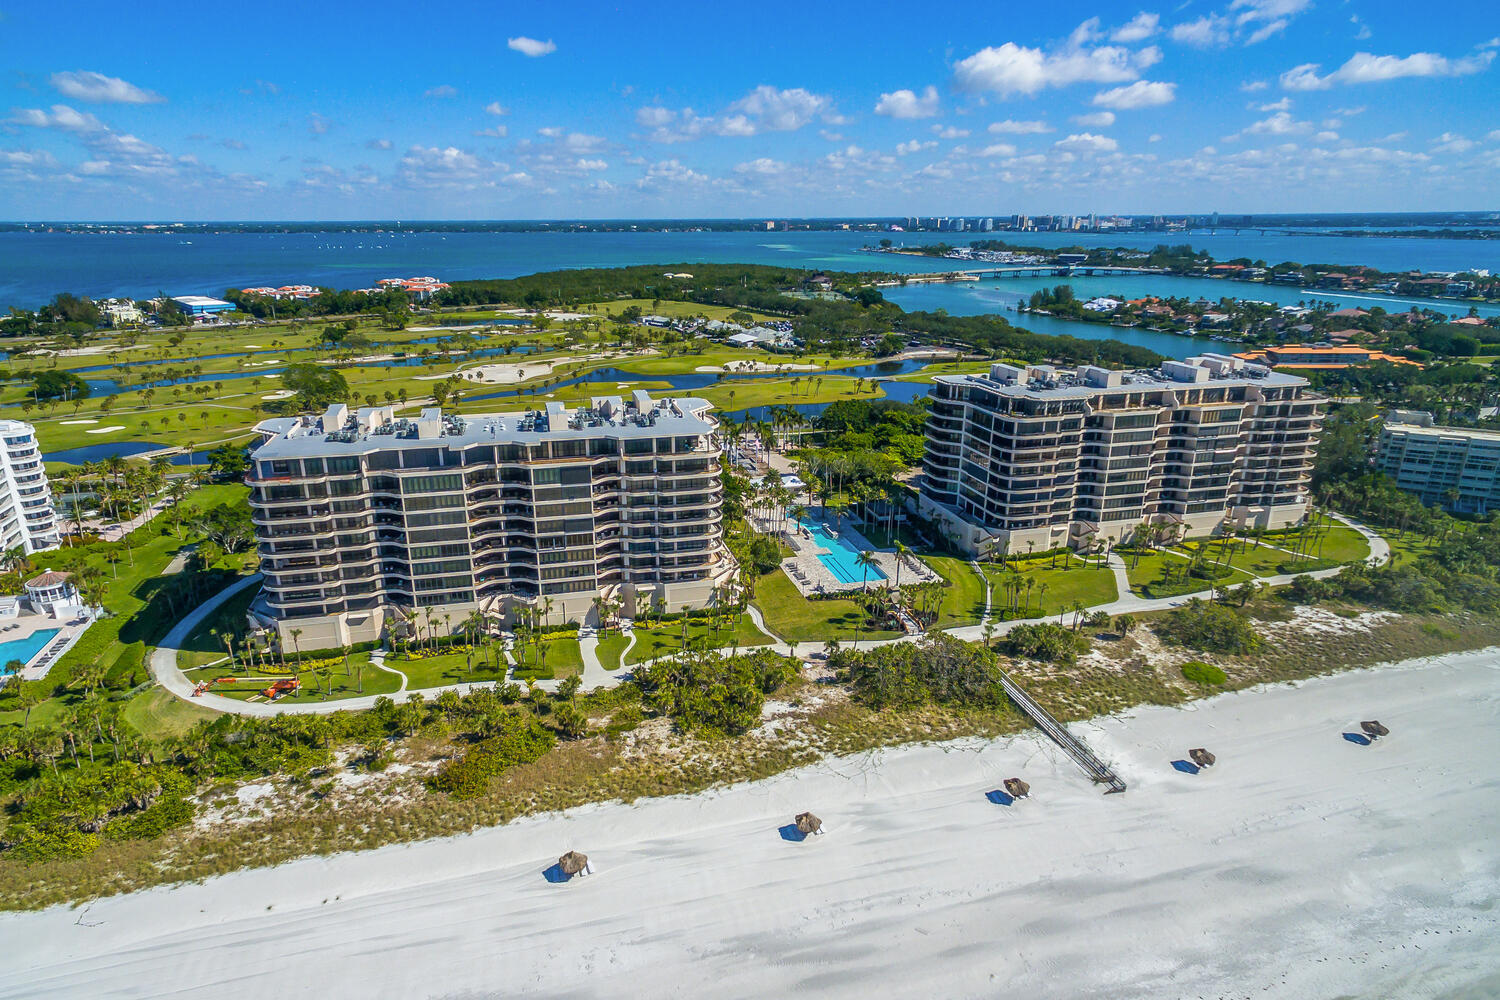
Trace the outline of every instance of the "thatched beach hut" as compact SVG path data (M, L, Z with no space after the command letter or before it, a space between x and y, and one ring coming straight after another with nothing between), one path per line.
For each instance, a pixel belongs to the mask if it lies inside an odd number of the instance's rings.
M563 874L569 877L588 871L588 859L585 854L575 851L569 851L559 858L558 865Z
M1373 740L1382 737L1389 735L1389 729L1378 721L1372 720L1360 722L1361 728L1365 734Z
M1201 768L1205 768L1213 766L1216 760L1215 755L1203 748L1194 748L1189 751L1189 757L1194 764Z
M821 820L815 815L810 812L803 812L795 816L794 823L798 832L803 835L817 834L821 833Z
M1003 786L1007 794L1016 799L1021 799L1029 796L1029 784L1019 778L1012 777L1004 780Z

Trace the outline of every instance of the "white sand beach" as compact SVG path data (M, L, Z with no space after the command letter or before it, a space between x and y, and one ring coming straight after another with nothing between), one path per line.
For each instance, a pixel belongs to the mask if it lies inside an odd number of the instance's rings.
M1154 707L1073 727L1131 785L1124 795L1103 796L1043 737L971 740L869 753L698 796L600 805L443 840L321 859L38 913L0 915L0 998L195 995L230 997L747 996L1117 998L1231 997L1475 997L1500 995L1500 781L1490 769L1500 705L1500 653L1490 650L1351 673L1201 702L1181 709ZM568 848L588 852L597 874L554 885L542 874ZM793 843L777 832L804 808L824 818L824 835ZM1013 775L1031 783L1031 798L1001 806L985 795ZM1218 754L1218 766L1194 776L1172 766L1198 745ZM1364 746L1343 737L1371 717L1391 727L1390 737Z

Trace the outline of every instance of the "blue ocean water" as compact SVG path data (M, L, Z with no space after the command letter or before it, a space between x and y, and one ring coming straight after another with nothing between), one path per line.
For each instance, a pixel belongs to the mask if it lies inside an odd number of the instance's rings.
M194 234L189 241L165 234L0 233L0 307L36 307L63 290L96 297L198 294L218 295L230 287L300 283L346 288L367 286L380 277L428 274L449 280L516 276L548 270L655 263L736 262L849 270L873 269L909 273L952 269L952 261L859 252L882 235L912 243L967 242L980 234L882 234L836 231L740 232L309 233L246 233ZM1148 249L1160 243L1190 243L1224 259L1240 256L1266 260L1368 265L1383 269L1461 270L1479 267L1500 270L1500 242L1383 237L1374 238L1268 234L1219 230L1214 232L1118 234L1041 233L995 234L997 238L1038 246L1090 244Z

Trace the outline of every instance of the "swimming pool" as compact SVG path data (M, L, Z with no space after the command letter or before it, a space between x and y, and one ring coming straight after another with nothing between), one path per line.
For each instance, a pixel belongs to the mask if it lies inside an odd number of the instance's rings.
M813 541L828 551L818 554L818 558L830 571L839 582L848 584L886 579L885 574L876 566L863 567L857 562L859 550L842 536L836 537L830 534L826 525L822 523L803 523L813 539Z
M0 668L17 660L25 667L61 630L54 628L37 630L25 638L0 642Z

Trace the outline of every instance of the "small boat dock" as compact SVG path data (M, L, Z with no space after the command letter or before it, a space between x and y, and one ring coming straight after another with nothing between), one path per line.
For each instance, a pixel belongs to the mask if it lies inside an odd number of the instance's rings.
M1042 730L1076 761L1095 783L1108 785L1106 793L1123 793L1127 787L1125 782L1093 754L1083 742L1077 738L1038 704L1016 683L1002 671L1001 680L1003 688L1012 701Z

